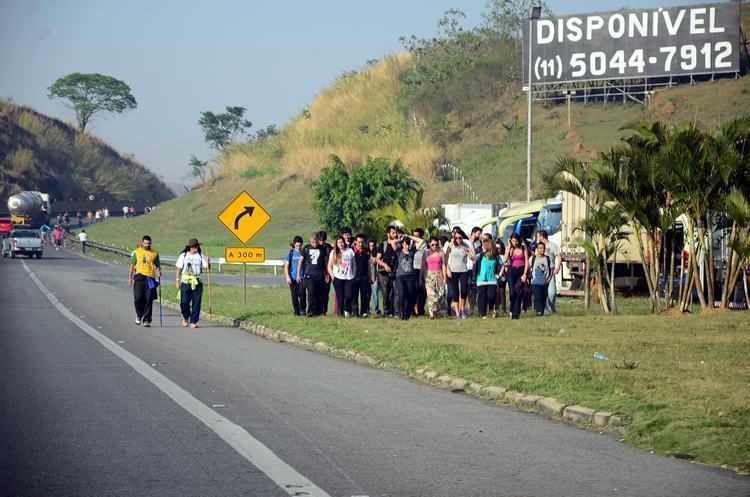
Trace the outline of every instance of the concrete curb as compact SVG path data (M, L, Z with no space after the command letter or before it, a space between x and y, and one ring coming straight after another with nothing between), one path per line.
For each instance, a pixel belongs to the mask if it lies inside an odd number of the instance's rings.
M484 385L431 370L426 367L415 368L412 374L431 384L447 388L465 390L475 395L493 400L498 404L505 405L511 404L552 417L557 417L566 420L593 426L617 428L623 424L622 418L608 411L600 411L576 405L568 405L557 399L513 391L497 385ZM388 369L394 369L395 365L386 361L380 362L358 351L335 348L321 341L316 342L298 337L291 333L270 328L250 321L235 319L217 315L212 315L213 323L229 327L240 328L262 337L284 343L289 343L294 345L373 367ZM163 306L180 311L179 304L163 301ZM208 313L202 310L201 319L209 320ZM625 428L619 428L620 432L624 432Z

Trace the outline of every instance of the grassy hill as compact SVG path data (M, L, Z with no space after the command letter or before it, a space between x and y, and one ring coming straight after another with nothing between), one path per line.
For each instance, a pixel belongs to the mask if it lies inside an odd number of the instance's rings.
M410 54L399 54L340 76L271 139L233 145L216 159L221 168L213 179L191 193L161 205L155 212L137 220L113 221L92 228L93 239L131 247L142 233L151 233L166 251L177 251L193 235L206 242L212 254L237 241L216 219L220 211L242 190L247 190L272 215L272 220L250 244L267 247L267 258L280 258L294 234L308 235L318 225L310 206L312 197L306 180L316 178L331 154L337 154L350 166L369 155L399 158L424 185L426 205L468 201L456 184L439 180L435 174L435 165L446 160L459 167L483 202L498 202L525 198L526 101L517 76L518 66L512 42L493 41L471 62L422 92L417 98L405 91L409 73L418 64ZM584 160L622 138L621 126L641 117L674 122L696 120L709 125L749 112L750 80L746 78L672 87L656 93L649 107L630 102L573 102L571 128L567 127L567 107L563 104L534 104L533 189L539 196L544 189L542 178L558 155L572 153ZM747 25L750 9L744 8L743 24Z
M4 197L22 190L37 190L49 193L52 199L83 199L92 194L98 199L117 200L155 203L173 198L174 194L150 171L131 157L124 157L103 141L87 133L81 133L62 121L48 117L29 108L0 99L0 188L0 195Z

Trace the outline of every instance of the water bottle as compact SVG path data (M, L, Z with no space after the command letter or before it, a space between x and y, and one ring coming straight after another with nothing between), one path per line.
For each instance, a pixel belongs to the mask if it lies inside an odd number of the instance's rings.
M595 353L593 357L598 360L605 360L607 359L606 355L598 353Z

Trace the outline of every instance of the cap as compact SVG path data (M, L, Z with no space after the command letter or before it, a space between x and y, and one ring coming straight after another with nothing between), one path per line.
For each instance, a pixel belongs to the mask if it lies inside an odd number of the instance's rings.
M188 241L188 247L199 247L200 245L199 241L195 238L193 238Z

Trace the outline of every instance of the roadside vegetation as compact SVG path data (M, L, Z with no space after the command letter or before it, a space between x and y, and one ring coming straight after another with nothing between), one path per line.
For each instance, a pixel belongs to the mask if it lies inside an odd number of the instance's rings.
M413 319L406 322L381 318L343 319L332 317L310 319L291 316L288 288L250 289L247 296L252 305L243 308L241 287L215 286L212 290L212 312L237 319L245 319L335 347L364 353L380 362L387 361L404 374L411 375L421 367L479 383L560 399L565 402L613 412L622 416L628 433L622 438L629 444L664 454L689 453L699 462L730 467L745 472L750 470L750 364L746 359L750 351L750 316L740 311L715 311L694 316L676 315L648 316L649 299L633 298L622 301L618 318L586 312L581 301L563 300L559 303L560 314L550 318L524 318L514 323L506 318L466 321ZM607 356L604 361L593 358L596 353ZM165 298L174 299L169 291Z
M149 170L130 156L122 156L109 145L88 133L78 130L67 124L39 113L29 108L0 99L0 195L5 197L23 190L37 190L50 194L51 199L86 199L90 194L101 200L107 199L155 203L166 201L174 197L173 193Z

